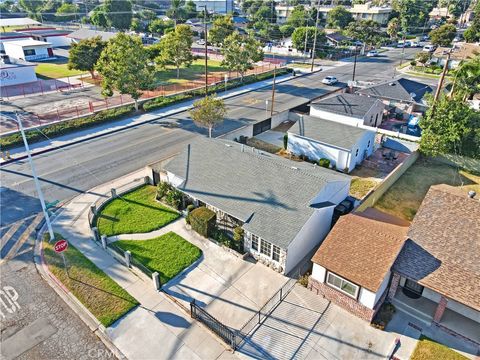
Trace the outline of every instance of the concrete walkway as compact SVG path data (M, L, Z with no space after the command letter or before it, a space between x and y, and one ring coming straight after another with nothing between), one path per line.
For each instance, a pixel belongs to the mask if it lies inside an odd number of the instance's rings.
M110 188L130 183L144 175L143 170L128 175L113 182L102 185L85 194L80 195L64 206L63 210L55 220L53 226L55 231L60 233L73 245L108 275L140 302L140 306L136 308L107 329L107 333L116 347L130 359L232 359L236 357L221 341L206 329L190 319L189 315L171 301L165 294L154 290L152 282L147 279L140 277L115 260L91 239L91 232L88 221L88 212L90 205L98 198L100 194L107 193Z

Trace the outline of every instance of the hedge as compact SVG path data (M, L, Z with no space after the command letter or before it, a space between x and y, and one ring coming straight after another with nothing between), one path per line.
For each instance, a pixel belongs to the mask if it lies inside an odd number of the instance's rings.
M192 229L201 235L207 238L212 236L215 229L216 223L216 216L215 212L204 207L200 207L191 211L188 216L189 223L191 224Z

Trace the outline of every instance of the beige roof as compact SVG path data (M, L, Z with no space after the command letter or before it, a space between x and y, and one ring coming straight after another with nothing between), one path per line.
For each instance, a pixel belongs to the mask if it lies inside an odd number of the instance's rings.
M451 54L451 60L465 60L473 57L480 53L480 46L476 44L468 43L456 43ZM440 47L435 50L433 57L442 58L446 57L451 48L445 47Z
M469 198L467 190L446 185L435 185L430 188L420 207L408 232L409 239L394 265L396 271L445 296L480 311L480 201L478 197L473 199Z
M369 208L365 213L358 213L342 216L328 235L312 259L313 262L371 291L376 292L393 264L405 241L409 223Z

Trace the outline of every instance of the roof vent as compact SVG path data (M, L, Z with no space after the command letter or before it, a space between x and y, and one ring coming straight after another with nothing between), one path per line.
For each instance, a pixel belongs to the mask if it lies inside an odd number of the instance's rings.
M233 146L230 144L225 144L225 146L229 147Z
M299 168L294 166L291 166L291 169L295 170L299 170Z
M393 82L389 83L389 86L393 86L397 85Z
M416 97L416 93L412 92L409 94L412 99L414 99Z
M472 190L471 189L468 193L468 197L472 199L476 196L476 192Z

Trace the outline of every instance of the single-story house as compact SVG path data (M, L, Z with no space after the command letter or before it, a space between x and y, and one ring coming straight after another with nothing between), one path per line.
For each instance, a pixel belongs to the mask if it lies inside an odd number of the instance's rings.
M459 42L454 44L453 49L448 47L438 47L432 55L431 61L442 67L444 66L447 59L448 54L451 50L450 57L448 67L450 69L455 69L459 66L462 61L467 61L480 53L480 47L478 44L472 43Z
M28 35L23 33L13 32L2 32L4 33L0 33L0 52L1 50L4 54L4 48L3 43L6 42L16 41L23 40L32 40L32 37Z
M93 30L85 28L82 28L72 32L68 35L66 36L71 39L72 39L72 42L78 42L78 41L86 39L95 37L100 36L103 41L107 41L117 35L117 33L111 32Z
M198 205L206 206L217 214L217 222L224 229L240 226L244 229L244 249L257 259L282 273L289 273L312 251L319 245L330 230L334 207L348 196L350 184L350 177L306 162L300 163L254 149L238 143L216 139L199 138L190 144L179 154L162 166L160 180L168 182L184 193L189 200Z
M73 31L65 30L58 30L54 28L33 28L31 29L22 29L16 30L17 32L28 35L30 37L35 40L50 43L54 47L66 47L71 45L72 39L67 36Z
M346 36L339 32L334 32L330 33L327 33L326 36L327 44L330 46L334 46L336 47L346 42L351 40L350 38Z
M474 192L442 184L431 186L418 211L408 231L408 239L393 266L393 276L390 288L393 301L397 308L404 308L414 316L428 324L433 324L451 333L468 339L480 345L480 267L479 263L480 245L480 202Z
M54 56L52 47L50 43L34 40L20 40L18 41L4 42L5 54L14 59L19 59L28 61L32 61L46 59Z
M11 59L6 55L2 55L0 62L0 86L5 86L18 85L37 81L37 77L35 72L35 68L36 64L27 62L22 60L15 59Z
M309 116L301 116L299 120L288 130L288 144L287 149L297 155L306 155L311 159L316 160L323 158L329 159L332 165L337 169L348 173L354 169L357 164L359 164L373 153L376 132L365 129L337 122Z
M9 18L5 17L0 18L0 27L5 28L5 27L18 26L29 26L33 25L38 26L36 25L41 25L41 23L35 20L28 18L25 17L21 18L17 17Z
M385 107L384 103L376 98L357 95L353 94L343 93L331 97L313 101L310 105L310 115L315 117L338 122L354 126L362 125L376 127L381 124Z
M337 222L315 254L312 259L313 264L312 273L309 279L308 288L364 320L371 321L386 297L391 279L391 268L405 241L409 224L373 209L369 209L362 213L355 213L342 216Z
M396 108L407 114L411 114L413 112L426 112L427 104L425 100L425 95L434 93L435 87L422 82L404 78L400 78L395 80L389 81L368 87L357 91L358 94L368 96L373 98L377 98L383 101L385 105Z

